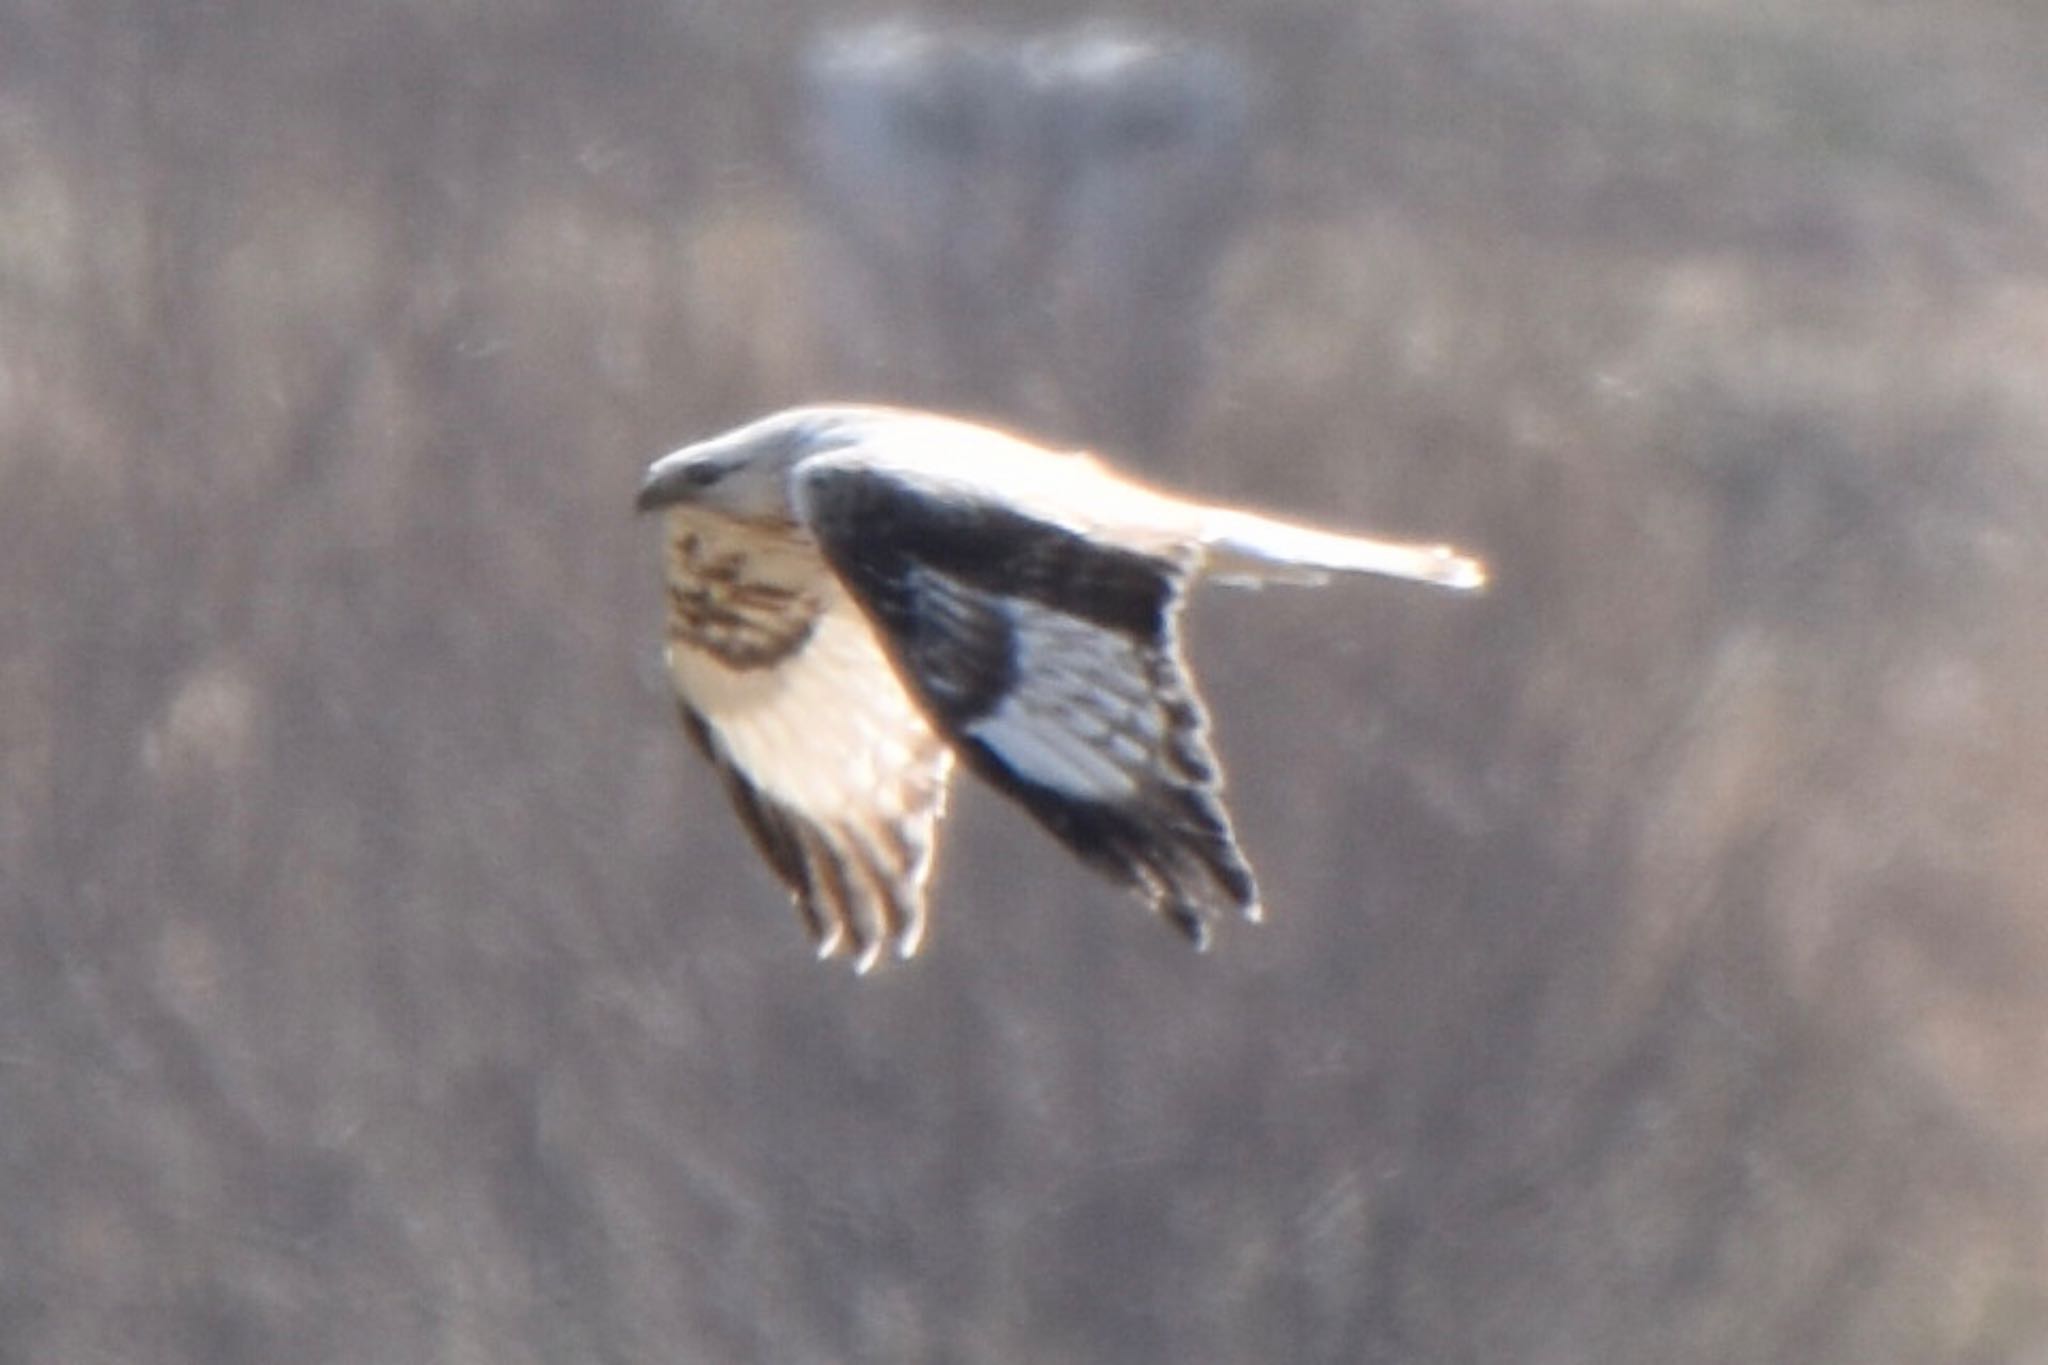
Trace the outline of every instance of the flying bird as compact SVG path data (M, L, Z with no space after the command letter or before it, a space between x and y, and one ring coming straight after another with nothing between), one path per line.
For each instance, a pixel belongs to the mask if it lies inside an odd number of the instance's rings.
M1176 496L1118 473L1090 454L1058 452L978 423L902 408L836 404L788 409L659 458L645 472L636 507L664 513L667 664L687 734L717 770L748 832L793 897L820 958L845 953L865 972L888 951L907 959L920 947L935 841L956 759L1010 798L1086 864L1133 890L1199 947L1223 914L1260 918L1257 888L1221 798L1223 777L1177 632L1185 590L1201 575L1238 585L1322 583L1331 573L1377 574L1466 591L1485 585L1484 565L1452 548L1344 535Z

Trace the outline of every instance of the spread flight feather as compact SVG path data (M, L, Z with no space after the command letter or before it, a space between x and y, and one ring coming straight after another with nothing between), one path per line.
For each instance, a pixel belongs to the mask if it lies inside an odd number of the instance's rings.
M745 826L795 900L821 957L846 952L865 971L887 950L908 958L921 943L935 840L955 757L1016 802L1084 862L1135 891L1199 946L1220 915L1260 916L1255 880L1231 829L1204 711L1182 656L1177 625L1186 587L1203 573L1229 583L1317 583L1334 573L1371 573L1469 591L1485 584L1484 566L1451 548L1356 537L1178 497L1127 478L1087 454L1053 452L991 427L916 411L851 405L789 409L661 458L648 469L637 505L664 511L669 601L667 663L689 734L720 772Z

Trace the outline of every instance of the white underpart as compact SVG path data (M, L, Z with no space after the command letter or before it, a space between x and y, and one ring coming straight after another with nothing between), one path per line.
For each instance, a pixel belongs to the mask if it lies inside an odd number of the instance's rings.
M735 671L699 649L669 647L667 662L677 691L713 725L726 755L764 795L814 820L903 816L905 774L920 771L932 745L930 726L905 691L866 620L835 584L825 591L826 607L808 644L774 667Z
M967 732L997 752L1013 771L1029 781L1087 800L1126 801L1138 793L1136 777L1150 761L1160 739L1159 716L1146 690L1142 658L1136 645L1125 636L1022 600L1013 604L1017 683L992 712L966 725Z

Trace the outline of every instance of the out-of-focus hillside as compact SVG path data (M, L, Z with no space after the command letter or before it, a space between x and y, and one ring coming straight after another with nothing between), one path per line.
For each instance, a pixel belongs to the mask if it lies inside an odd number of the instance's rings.
M805 123L808 39L854 10L820 4L24 3L0 11L0 1362L1109 1360L2006 1362L2048 1360L2048 541L2048 21L2029 3L1650 4L1627 0L1152 3L1121 14L1181 29L1202 56L1162 77L1170 119L1248 102L1201 133L1211 155L1071 178L1014 291L967 273L835 290L858 253ZM675 725L658 666L656 544L628 507L649 456L761 409L843 391L969 406L1091 440L1187 487L1486 552L1498 587L1476 604L1380 585L1199 598L1189 628L1271 919L1198 958L982 790L957 800L924 957L869 981L808 961L795 920ZM1014 36L1064 29L1077 6L994 2L919 10ZM1117 293L1167 240L1200 278Z

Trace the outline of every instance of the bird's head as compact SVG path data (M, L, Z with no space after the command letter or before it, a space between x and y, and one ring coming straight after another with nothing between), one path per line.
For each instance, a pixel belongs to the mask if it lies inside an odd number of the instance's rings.
M642 512L684 504L705 507L742 520L769 520L790 518L789 473L803 459L854 443L882 410L851 405L791 408L662 456L647 468L634 505Z

